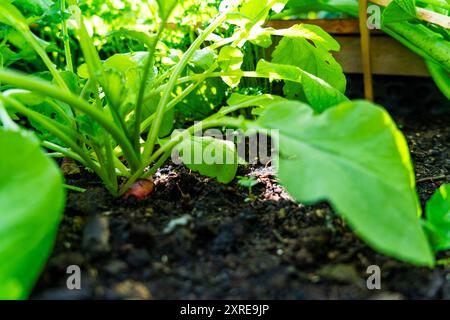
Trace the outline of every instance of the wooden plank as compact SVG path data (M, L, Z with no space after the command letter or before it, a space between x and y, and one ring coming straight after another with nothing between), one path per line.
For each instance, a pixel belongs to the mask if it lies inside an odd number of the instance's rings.
M370 101L374 101L373 81L372 74L371 48L370 37L370 31L367 26L367 0L360 0L359 7L359 23L360 27L361 49L362 65L363 69L364 83L364 88L365 98Z
M377 75L419 76L424 77L429 77L429 72L422 58L411 51L392 38L386 35L380 36L371 36L371 43L372 69L372 74ZM363 73L363 69L361 53L361 41L359 37L355 36L335 36L336 40L341 44L341 51L333 54L338 62L341 64L345 73L355 73L359 74Z

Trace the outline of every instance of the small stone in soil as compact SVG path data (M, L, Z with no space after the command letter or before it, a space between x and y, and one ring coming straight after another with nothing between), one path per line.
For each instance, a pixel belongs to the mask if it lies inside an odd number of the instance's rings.
M106 298L118 299L141 300L147 300L152 299L151 293L145 285L139 282L134 281L130 280L126 280L114 286L113 292L107 293L108 297Z
M135 267L138 268L143 267L150 264L150 260L151 260L149 253L144 249L136 249L138 250L134 250L129 253L126 260L131 267Z
M120 260L112 260L112 261L108 263L105 267L105 271L113 275L114 275L125 272L127 269L127 264L124 262Z
M134 246L139 247L144 247L149 248L153 247L156 243L155 237L154 235L156 231L150 226L148 225L139 225L133 224L129 233L129 240Z
M167 225L164 230L164 234L168 234L172 232L179 226L183 226L187 225L192 218L190 215L184 215L176 219L171 220Z
M82 248L92 253L103 253L109 251L110 248L109 243L110 232L109 227L109 218L105 217L96 216L89 221L84 228L83 233L82 244Z
M234 229L232 225L227 225L229 226L224 226L222 231L220 233L215 239L213 243L213 248L214 252L222 253L231 252L235 246L236 240L236 235Z
M339 283L344 283L360 285L363 280L360 276L356 270L354 265L348 264L339 264L335 265L327 265L323 267L318 271L318 275L322 278L329 280L335 281Z

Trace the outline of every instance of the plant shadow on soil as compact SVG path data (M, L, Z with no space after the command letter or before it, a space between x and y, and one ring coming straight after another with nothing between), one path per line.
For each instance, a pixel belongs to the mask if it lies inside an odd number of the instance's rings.
M433 270L414 267L379 254L366 246L326 204L307 206L295 204L278 184L270 168L258 167L241 168L238 175L254 175L260 183L253 188L251 198L247 190L234 182L226 186L191 172L181 166L167 165L156 174L156 191L145 202L116 200L109 195L94 176L83 174L71 177L67 183L88 188L85 194L70 193L66 210L54 251L32 295L33 299L450 299L450 266L440 266ZM450 174L450 133L448 105L430 108L430 101L412 109L405 101L402 108L389 110L406 136L411 149L418 179L434 176ZM66 287L68 265L79 265L82 271L82 290L69 291ZM368 265L379 265L382 272L381 290L368 290L366 285ZM420 200L424 203L444 181L426 182L418 184ZM182 223L169 232L166 228L170 221L182 217ZM450 257L448 252L440 254L440 258Z

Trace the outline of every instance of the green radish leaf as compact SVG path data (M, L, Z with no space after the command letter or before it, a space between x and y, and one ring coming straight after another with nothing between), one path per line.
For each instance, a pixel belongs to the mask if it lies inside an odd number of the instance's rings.
M426 204L426 215L425 228L428 233L435 251L442 251L450 249L450 184L443 184Z
M227 101L228 106L235 106L240 105L244 107L249 107L253 106L264 107L270 106L273 103L290 101L290 100L283 98L279 96L268 94L257 95L251 96L237 93L233 93Z
M153 46L155 38L146 33L141 31L123 28L121 28L121 29L113 31L107 35L112 36L122 36L126 38L133 39L140 42L144 44L149 48L153 48Z
M173 11L178 4L178 0L157 0L157 1L159 8L159 14L161 19L163 20L167 20L170 16Z
M229 12L227 22L238 26L234 35L233 36L234 40L233 45L242 48L247 41L250 41L255 44L266 48L270 46L272 40L271 39L270 34L266 33L264 28L262 28L265 21L266 21L271 10L278 12L282 11L288 1L289 0L281 0L277 1L269 0L248 0L244 1L230 1L235 3L235 8L239 2L241 6L233 12Z
M14 5L18 7L22 12L25 12L31 15L38 16L40 16L49 11L52 5L53 5L53 1L51 0L14 0Z
M39 95L27 90L17 89L11 89L3 92L3 95L8 96L17 100L23 104L27 106L33 106L38 105L44 102L45 98L40 95Z
M234 144L230 142L213 138L214 137L200 137L194 136L186 139L177 146L177 150L179 151L180 159L188 168L208 177L215 178L222 183L228 183L232 181L236 175L238 164L238 160L236 148Z
M87 115L81 115L76 117L80 133L84 135L89 139L91 143L99 147L103 145L104 141L104 137L105 133L102 127L93 119Z
M61 71L60 74L70 91L78 96L81 92L81 87L80 83L79 78L75 73L68 71ZM56 81L52 81L56 84L57 86Z
M14 59L17 60L23 59L23 60L31 62L35 62L38 56L32 46L30 46L29 41L25 39L22 33L17 31L11 31L4 37L8 44L12 44L17 53ZM33 36L47 52L51 51L55 52L59 50L55 45L45 41L34 35Z
M123 102L127 97L127 88L125 79L122 73L115 69L111 68L104 68L104 75L103 86L109 103L112 108L117 108L120 113L120 108ZM121 115L126 115L121 112Z
M55 101L53 105L46 101L42 96L26 90L16 89L11 89L2 93L6 96L13 98L29 108L65 126L69 126L71 124L54 108L57 107L69 117L74 118L70 107L63 103ZM52 142L64 146L65 144L57 138L52 135L41 123L29 118L30 125L36 130L36 134L40 139Z
M227 46L222 48L219 54L218 61L220 68L225 72L241 70L240 69L243 63L244 55L240 49L231 46ZM233 88L238 86L241 80L241 76L236 76L228 77L224 76L222 78L224 82L228 85Z
M223 112L226 114L229 109L234 109L238 108L241 109L251 107L259 107L251 110L253 115L259 115L266 108L277 108L277 106L283 106L289 104L299 106L304 105L300 102L295 100L289 100L275 95L265 94L253 96L239 94L234 92L227 101L228 107L222 108L219 112Z
M245 29L248 23L251 27L256 26L261 26L266 20L271 9L276 12L280 12L284 7L289 0L281 0L277 1L267 0L245 0L247 1L242 1L242 5L239 9L239 14L233 16L233 18L229 20L229 22L237 25Z
M19 30L25 31L29 30L27 21L20 11L12 4L11 5L11 0L3 0L0 4L0 23L2 23L13 27Z
M295 66L271 63L261 60L257 66L256 73L261 77L267 77L273 80L283 80L287 82L284 88L285 93L288 98L304 100L310 104L317 112L321 112L335 105L348 100L344 94L331 86L323 80Z
M225 100L225 98L227 91L227 86L220 78L211 78L204 81L204 83L198 87L199 88L190 94L178 104L176 108L185 116L189 118L185 120L199 120L203 119L212 113L212 112L218 105L222 105ZM186 89L185 85L182 89Z
M249 40L251 43L255 45L266 49L273 45L272 36L272 32L267 28L255 27L252 31L251 36L250 34Z
M415 0L394 0L383 10L383 14L382 21L383 26L393 23L402 22L415 19L417 18L415 3Z
M202 48L204 49L196 50L191 60L191 65L195 68L199 68L203 71L205 71L209 69L213 64L215 60L215 51L209 48Z
M108 93L107 97L114 106L118 106L120 114L125 117L132 111L135 105L144 71L144 67L149 55L149 52L132 52L134 53L115 54L103 62L105 82L105 88ZM81 78L89 78L90 76L87 65L83 64L78 69L78 76ZM151 84L159 73L155 66L151 71L146 84ZM146 105L144 107L144 116L148 116L151 114Z
M166 112L165 111L159 132L159 138L167 137L173 130L175 118L175 109L172 109ZM154 114L161 98L161 92L156 92L148 96L149 97L144 101L143 110L143 118L146 118Z
M61 115L55 110L54 106L46 102L38 104L28 105L30 109L35 111L42 115L43 115L65 126L70 127L70 123ZM36 135L42 140L43 140L55 143L61 146L66 146L63 142L52 134L39 122L29 118L30 125L36 130ZM61 110L64 110L70 117L71 111L64 103L54 102L59 106Z
M0 299L23 299L27 298L35 283L51 251L63 210L65 198L61 173L55 163L46 156L40 148L38 140L28 133L2 130L0 128L0 143L2 150L2 155L0 159Z
M340 51L340 46L336 40L318 26L304 24L300 24L288 29L275 31L274 34L284 36L276 48L272 55L272 62L277 64L294 65L311 74L322 79L344 94L346 87L346 78L341 67L329 51Z
M450 78L449 74L450 74L444 67L438 64L431 60L425 60L425 62L430 73L435 83L440 90L444 95L446 98L450 100Z
M404 10L405 12L414 17L416 16L416 1L414 0L394 0L393 3L397 4L400 8Z
M419 220L420 208L415 188L413 168L405 139L385 110L368 102L358 101L343 103L316 116L307 105L299 106L288 105L265 109L258 121L263 128L279 130L279 144L280 156L277 161L278 177L291 195L300 202L311 203L327 200L343 217L360 237L375 249L381 252L414 264L430 266L434 264L434 257Z
M141 81L143 74L143 70L146 62L148 58L149 54L148 52L132 52L134 53L116 54L104 61L104 66L105 68L114 70L120 73L127 85L126 87L136 94L140 86ZM157 74L157 70L155 67L152 73L151 71L148 83L153 82Z

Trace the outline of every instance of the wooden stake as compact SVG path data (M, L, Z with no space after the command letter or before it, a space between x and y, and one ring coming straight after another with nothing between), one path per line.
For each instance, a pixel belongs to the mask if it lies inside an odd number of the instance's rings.
M368 18L367 13L367 0L359 0L359 19L360 25L361 45L362 59L364 80L364 84L365 98L370 101L374 101L373 83L372 70L370 48L370 31L367 26L367 22Z

